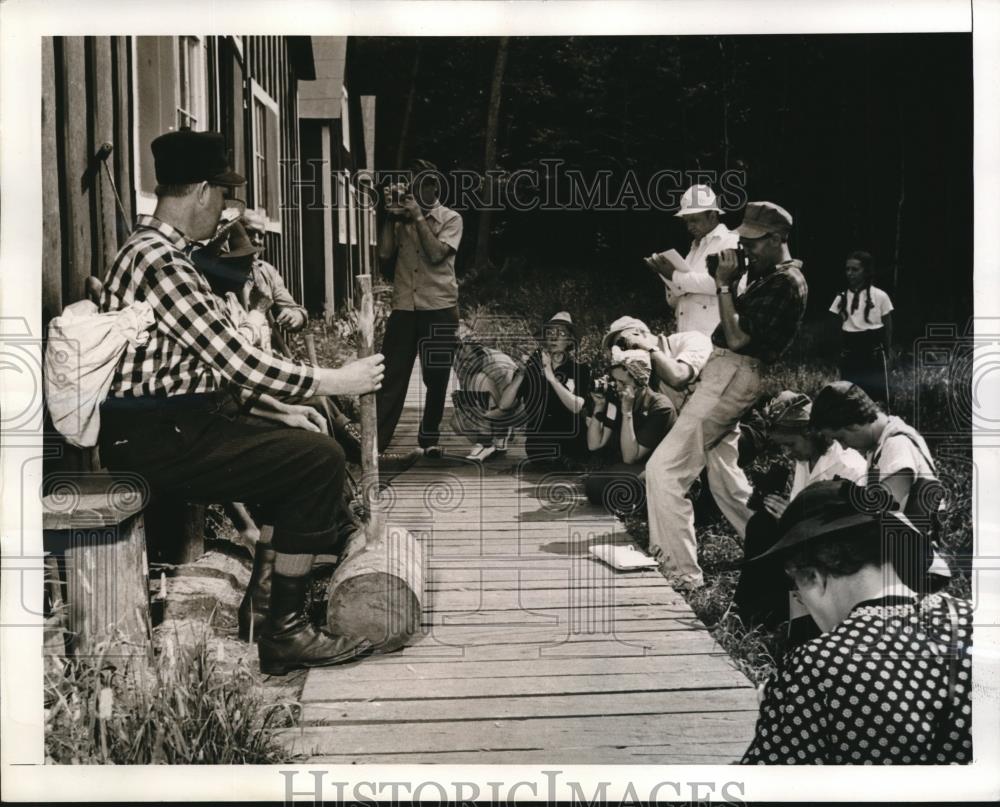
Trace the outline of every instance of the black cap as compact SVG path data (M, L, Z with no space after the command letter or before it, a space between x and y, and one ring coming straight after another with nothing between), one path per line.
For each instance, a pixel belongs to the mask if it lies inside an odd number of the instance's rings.
M185 129L160 135L152 141L151 148L154 158L157 183L163 185L180 185L206 181L216 185L237 186L245 184L245 178L231 170L227 156L223 135L217 132L197 132Z

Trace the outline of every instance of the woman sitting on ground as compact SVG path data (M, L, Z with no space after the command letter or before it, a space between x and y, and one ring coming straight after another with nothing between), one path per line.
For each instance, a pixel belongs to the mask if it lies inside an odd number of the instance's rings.
M920 434L899 417L885 414L859 386L847 381L837 381L826 386L817 394L810 417L810 427L826 436L865 455L868 465L868 485L881 485L890 494L900 510L936 537L937 522L944 507L943 494L928 446ZM952 575L946 563L936 552L929 549L927 558L921 560L921 565L901 572L908 585L921 592L937 590L946 584Z
M516 361L502 351L482 344L476 340L464 326L460 326L459 335L461 342L455 353L453 365L460 389L452 392L453 402L452 429L475 443L467 459L479 462L506 454L508 442L513 426L518 425L520 407L516 407L510 412L505 412L499 408L502 392L511 382L517 370Z
M592 454L606 451L610 448L615 460L610 466L589 474L585 480L585 492L590 502L604 507L621 518L644 510L646 499L643 472L645 461L666 435L676 419L676 410L669 396L653 391L649 385L652 370L649 352L641 350L622 350L615 345L612 350L611 378L617 391L617 402L609 400L609 390L592 389L593 413L587 420L587 443Z
M510 383L501 395L500 409L511 413L519 403L525 407L526 452L530 461L572 464L585 457L586 448L582 414L590 385L590 369L588 365L576 362L573 356L576 340L576 332L570 314L560 311L542 326L542 347L530 356L522 357Z
M971 604L939 592L919 599L884 558L893 556L892 542L920 539L915 526L899 512L865 513L858 487L849 482L827 481L811 485L788 506L779 524L780 541L750 564L780 564L823 634L787 654L775 675L765 685L754 739L742 759L742 764L947 764L971 762Z
M762 507L748 521L744 542L744 556L749 558L763 553L778 540L778 522L791 501L803 490L814 482L839 478L864 484L867 464L861 455L810 429L809 422L812 405L810 397L787 389L770 401L763 411L768 427L768 439L795 462L791 488L786 498L781 491L766 491L760 500ZM785 577L781 569L772 569L769 576L766 570L747 570L742 573L733 598L733 608L748 630L759 625L770 631L786 620L791 620L790 632L792 640L796 642L815 635L815 626L801 608L790 607Z

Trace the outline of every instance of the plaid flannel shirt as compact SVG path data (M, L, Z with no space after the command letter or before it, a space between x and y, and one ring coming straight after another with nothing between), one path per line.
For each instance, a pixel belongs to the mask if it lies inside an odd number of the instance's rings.
M745 291L734 299L739 326L751 339L747 346L735 352L755 357L769 363L778 359L787 349L797 334L806 309L808 288L801 271L802 262L794 259L777 265L773 272L749 284ZM712 343L719 347L728 348L721 323L712 334Z
M312 395L319 384L315 369L269 355L242 339L203 276L194 267L188 255L194 246L181 232L151 216L139 216L136 228L119 252L105 280L101 311L113 311L143 299L154 309L155 327L146 346L128 346L113 380L109 394L113 397L168 396L216 391L228 384L282 396Z

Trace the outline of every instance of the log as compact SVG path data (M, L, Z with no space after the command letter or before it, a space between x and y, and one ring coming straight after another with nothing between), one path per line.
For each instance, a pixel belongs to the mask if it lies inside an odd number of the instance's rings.
M363 491L367 501L368 516L363 528L348 537L341 562L328 584L327 623L331 632L353 638L364 638L371 642L377 652L391 652L405 646L420 629L423 597L423 574L421 549L413 535L400 525L386 528L384 506L379 499L377 424L374 393L361 396L361 412ZM374 354L374 315L370 274L357 277L359 295L360 357Z

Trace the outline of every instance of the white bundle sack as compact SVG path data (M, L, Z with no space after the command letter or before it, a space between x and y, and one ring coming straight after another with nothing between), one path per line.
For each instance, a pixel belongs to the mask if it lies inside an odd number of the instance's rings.
M128 345L139 346L148 342L154 322L152 310L147 302L136 302L116 312L99 313L96 305L88 299L66 306L61 315L50 322L44 360L44 388L46 403L55 428L74 446L89 448L97 444L100 427L100 405L107 397L114 374Z

